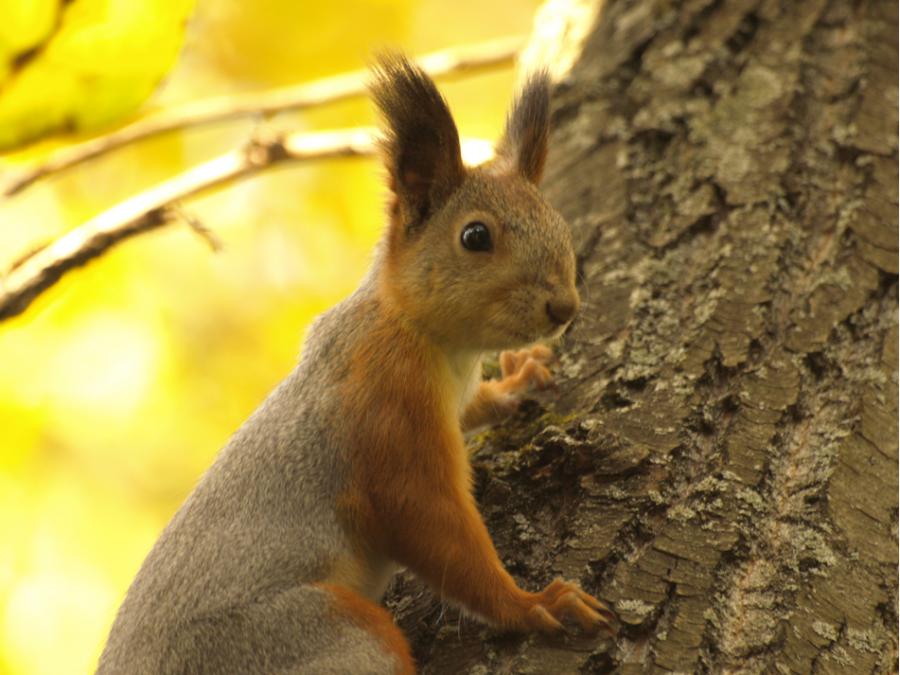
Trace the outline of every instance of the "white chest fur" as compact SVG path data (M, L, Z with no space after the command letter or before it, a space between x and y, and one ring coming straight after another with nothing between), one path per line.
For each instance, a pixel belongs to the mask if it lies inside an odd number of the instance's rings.
M453 355L448 360L455 387L458 412L459 416L474 397L482 378L482 371L481 367L482 357L482 352L467 352Z

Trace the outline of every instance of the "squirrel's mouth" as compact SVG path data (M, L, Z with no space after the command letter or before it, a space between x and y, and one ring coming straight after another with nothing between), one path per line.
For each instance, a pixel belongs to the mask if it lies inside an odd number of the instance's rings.
M507 326L503 332L505 344L501 349L521 348L538 342L559 339L569 328L574 322L574 318L566 323L534 326Z
M571 324L571 321L564 324L557 326L553 327L549 333L545 337L545 339L550 339L554 340L560 338L564 334Z
M550 340L555 340L561 337L571 324L571 322L558 326L553 326L550 330L542 329L530 331L524 330L517 330L508 332L509 342L505 349L524 347L538 342Z
M505 349L518 348L526 346L545 338L544 334L531 332L523 330L513 330L505 332L508 338L508 345L502 348Z

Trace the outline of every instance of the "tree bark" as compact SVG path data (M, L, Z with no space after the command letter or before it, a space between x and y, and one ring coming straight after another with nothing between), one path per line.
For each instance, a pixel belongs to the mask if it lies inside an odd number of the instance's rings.
M528 403L513 421L476 439L477 493L484 516L506 565L524 587L536 591L558 574L577 581L616 610L623 624L614 642L574 636L562 639L502 634L445 607L407 573L397 579L388 599L424 673L897 672L897 343L897 3L878 0L638 0L611 2L590 33L571 72L555 89L553 134L544 191L573 227L585 310L559 349L558 392Z

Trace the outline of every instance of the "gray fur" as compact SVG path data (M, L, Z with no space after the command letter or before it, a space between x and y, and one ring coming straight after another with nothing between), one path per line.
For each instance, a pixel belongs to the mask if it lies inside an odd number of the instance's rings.
M375 311L375 299L365 287L321 317L311 329L305 353L298 367L285 379L231 439L160 537L139 571L116 618L99 665L99 674L188 673L393 673L395 660L370 634L333 614L324 591L307 584L322 580L350 545L336 518L335 501L347 471L340 445L337 390L345 374L336 369L361 338L366 315Z

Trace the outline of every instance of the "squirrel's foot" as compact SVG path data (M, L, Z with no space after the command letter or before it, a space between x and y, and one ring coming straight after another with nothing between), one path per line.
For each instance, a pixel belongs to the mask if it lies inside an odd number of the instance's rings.
M528 613L528 627L542 632L553 633L567 632L562 622L567 619L576 622L584 634L593 635L600 631L605 632L611 636L615 636L618 621L614 613L601 602L575 585L557 578L541 592L535 595L535 602Z

